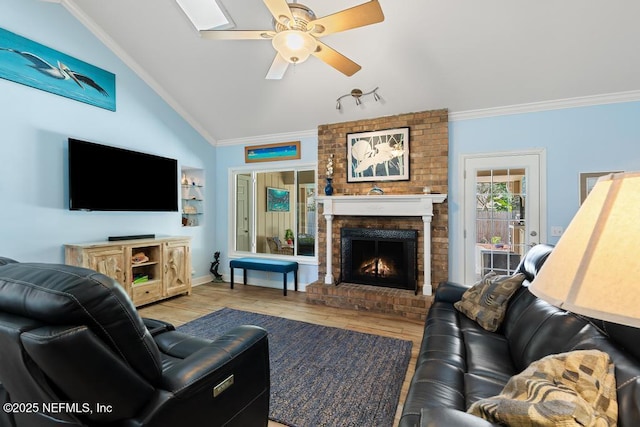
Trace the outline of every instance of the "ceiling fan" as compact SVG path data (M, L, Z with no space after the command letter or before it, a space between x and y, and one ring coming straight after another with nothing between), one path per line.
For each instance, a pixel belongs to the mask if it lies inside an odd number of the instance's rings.
M201 30L200 33L203 38L218 40L271 40L274 48L278 52L267 74L265 79L282 79L290 63L296 64L304 62L309 56L313 55L349 77L360 70L361 66L319 40L323 36L384 21L384 16L380 6L378 0L372 0L367 2L318 19L311 9L299 3L289 3L285 0L263 0L273 17L273 30Z

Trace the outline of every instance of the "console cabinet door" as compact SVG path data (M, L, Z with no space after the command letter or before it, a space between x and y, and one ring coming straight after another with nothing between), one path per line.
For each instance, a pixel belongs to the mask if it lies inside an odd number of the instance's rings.
M121 246L117 248L101 249L87 251L87 257L88 267L116 280L128 293L127 285L127 281L125 276L126 272L125 256L125 252Z
M191 294L191 273L190 268L191 264L190 255L190 247L188 241L175 241L173 242L166 242L164 248L164 255L163 259L165 264L164 273L165 295L171 296L183 293Z

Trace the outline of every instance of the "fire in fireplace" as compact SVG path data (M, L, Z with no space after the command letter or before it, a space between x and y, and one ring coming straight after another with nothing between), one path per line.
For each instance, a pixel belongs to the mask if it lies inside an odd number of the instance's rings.
M411 289L417 292L417 230L402 230L355 228L341 228L341 282L352 283L406 289Z

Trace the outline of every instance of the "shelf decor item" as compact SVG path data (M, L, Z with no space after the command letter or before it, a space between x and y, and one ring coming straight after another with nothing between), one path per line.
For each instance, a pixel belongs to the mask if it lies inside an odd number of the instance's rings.
M397 181L404 180L409 180L409 127L400 128L378 131L347 134L347 182Z

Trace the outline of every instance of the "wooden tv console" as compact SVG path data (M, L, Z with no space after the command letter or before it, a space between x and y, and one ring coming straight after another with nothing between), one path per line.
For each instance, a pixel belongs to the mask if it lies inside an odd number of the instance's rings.
M190 237L166 237L162 238L127 240L65 245L65 260L66 264L93 269L114 279L119 282L130 296L135 306L139 306L181 294L191 294L191 270ZM140 256L133 259L136 255Z

